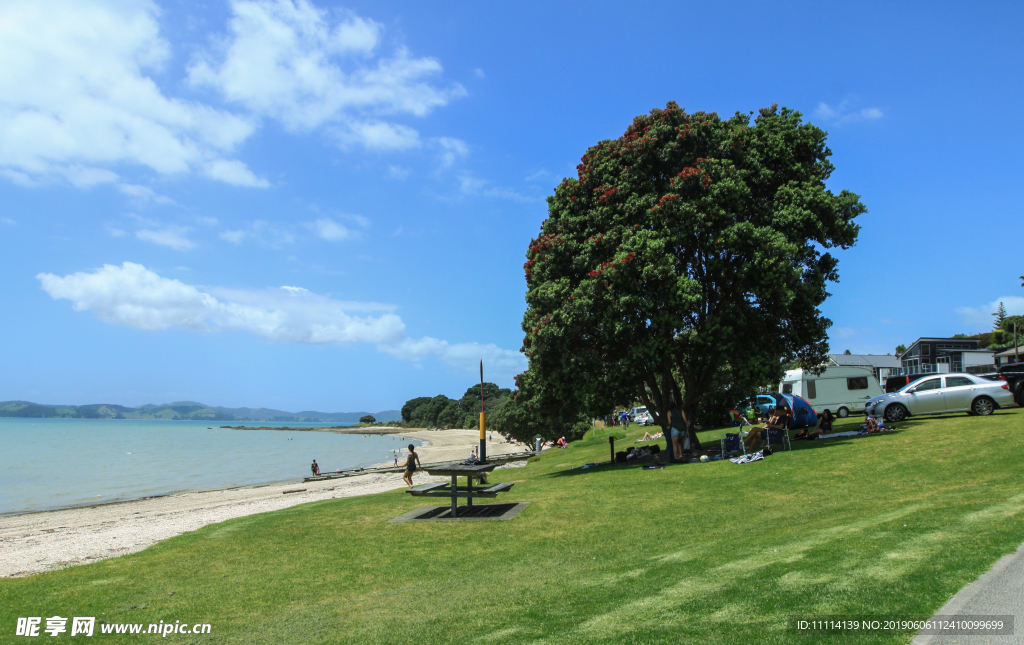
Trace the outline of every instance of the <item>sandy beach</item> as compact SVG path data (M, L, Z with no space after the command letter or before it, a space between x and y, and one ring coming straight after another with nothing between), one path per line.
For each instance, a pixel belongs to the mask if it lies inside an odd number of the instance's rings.
M400 473L372 473L358 476L305 483L300 479L291 482L251 487L184 493L117 503L0 517L0 577L24 576L137 552L165 539L233 518L277 510L314 501L378 493L405 487ZM423 463L464 460L480 439L477 430L420 430L389 428L363 428L364 434L388 433L428 443L417 450ZM524 451L523 447L509 444L495 435L496 441L488 442L488 455L498 455ZM419 472L414 479L417 484L441 480ZM517 461L501 467L521 467L526 461Z

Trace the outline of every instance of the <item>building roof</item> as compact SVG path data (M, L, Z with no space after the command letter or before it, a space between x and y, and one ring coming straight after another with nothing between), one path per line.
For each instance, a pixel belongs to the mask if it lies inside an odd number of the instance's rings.
M853 354L849 355L841 354L830 354L829 357L837 366L854 366L878 368L898 368L902 367L902 363L898 357L890 355L863 355Z
M1014 347L1009 348L999 352L994 355L1000 357L1007 357L1014 356ZM1024 345L1022 345L1017 348L1019 354L1024 355Z
M907 356L914 347L922 342L933 343L937 342L963 344L973 344L973 349L977 348L980 341L979 339L963 338L950 338L928 337L921 337L908 346L906 351L902 354L900 354L900 358Z

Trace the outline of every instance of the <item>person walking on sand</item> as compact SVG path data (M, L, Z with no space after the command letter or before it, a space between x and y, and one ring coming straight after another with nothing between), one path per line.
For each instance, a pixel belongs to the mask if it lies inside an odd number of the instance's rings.
M420 467L420 462L418 454L415 452L415 448L413 444L408 444L408 450L409 452L406 464L403 479L411 489L413 485L412 478L413 473Z
M311 469L312 473L313 476L317 476L320 474L320 470L318 465L315 459L314 459L311 465Z

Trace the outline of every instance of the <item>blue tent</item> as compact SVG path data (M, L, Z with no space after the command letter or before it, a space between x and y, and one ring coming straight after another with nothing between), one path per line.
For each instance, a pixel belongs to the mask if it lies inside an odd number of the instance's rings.
M789 429L810 428L816 427L818 419L812 405L802 397L790 394L774 393L771 395L780 404L784 405L791 410L793 417L789 425Z

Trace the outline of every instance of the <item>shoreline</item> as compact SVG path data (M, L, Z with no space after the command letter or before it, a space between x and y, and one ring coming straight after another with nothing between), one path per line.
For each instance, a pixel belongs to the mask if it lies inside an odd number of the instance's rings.
M379 493L406 487L400 473L367 472L346 477L304 483L301 477L281 482L172 493L129 500L0 516L0 577L20 577L138 552L163 540L230 519L277 510L314 501ZM398 433L427 444L416 449L424 463L463 460L478 443L478 430L417 430ZM522 451L523 447L502 441L488 442L488 454L497 455ZM417 484L447 481L418 472L414 480ZM526 461L518 461L498 468L524 466Z
M201 488L182 488L156 494L148 494L136 497L95 502L88 501L50 508L5 512L0 512L0 520L5 518L70 510L106 506L187 494L266 487L267 486L302 483L303 478L308 475L297 475L285 478L246 483L230 483ZM331 431L331 428L314 428L272 427L252 428L221 426L220 429L249 430ZM381 462L366 466L367 474L375 474L373 469L391 467L392 462ZM409 437L419 443L417 450L429 450L431 444L427 438ZM342 434L376 434L381 435L392 434L385 432L366 433L352 432L338 432ZM409 435L428 431L422 428L409 428ZM345 470L340 472L353 472L358 466L350 470ZM328 474L336 471L324 471Z
M303 427L281 426L231 426L225 425L218 428L221 429L271 431L328 432L343 434L389 435L398 435L416 432L443 432L447 430L434 430L423 428L405 428L385 426L315 426ZM462 430L466 432L479 432L476 430Z
M443 430L419 428L402 429L385 427L370 427L375 432L346 432L342 426L340 434L404 435L412 441L420 442L417 449L423 463L431 463L461 460L468 457L468 452L455 452L478 447L478 430ZM236 490L258 489L270 486L301 485L308 474L280 479L250 483L217 485L205 488L185 488L152 495L96 502L86 502L51 508L0 513L0 522L7 518L109 506L184 495ZM393 461L374 463L366 467L363 472L354 467L346 470L322 471L322 475L331 475L339 472L351 477L388 473L379 469L391 469L395 467ZM495 441L487 441L488 454L497 456L523 450L523 444L512 445L500 437ZM305 428L283 427L237 427L221 426L220 429L246 430L275 430L331 432L334 428L326 427ZM448 433L473 434L464 440L451 441ZM398 451L405 455L404 444ZM406 430L406 432L392 432L396 430ZM399 459L399 464L404 463L404 459Z

